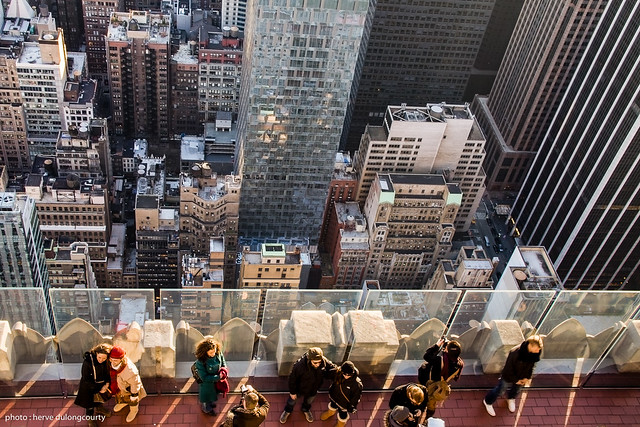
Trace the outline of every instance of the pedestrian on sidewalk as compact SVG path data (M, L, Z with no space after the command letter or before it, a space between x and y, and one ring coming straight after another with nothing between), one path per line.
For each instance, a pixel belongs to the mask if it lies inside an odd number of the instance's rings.
M497 416L492 404L507 390L507 402L509 411L513 413L517 410L515 400L523 387L530 384L535 365L540 359L543 346L542 338L538 335L532 335L519 345L511 349L509 353L498 384L486 394L483 403L490 416Z
M79 406L85 408L89 427L97 426L96 419L96 415L102 415L109 418L112 414L111 411L104 407L104 403L109 400L111 396L109 390L110 377L109 366L107 361L112 348L110 344L103 343L95 346L90 350L84 354L84 358L81 370L81 377L77 394L74 403Z
M329 378L337 368L330 360L324 357L322 349L318 347L312 347L295 362L289 376L289 395L284 410L281 415L279 420L281 424L285 424L293 409L298 398L302 397L303 400L301 409L308 423L312 423L314 419L311 409L311 405L317 394L325 378Z
M114 407L114 412L118 412L128 406L130 408L129 413L126 418L126 422L132 422L138 414L140 400L146 396L146 392L143 385L137 368L133 362L127 357L124 349L118 346L114 346L110 353L110 389L116 400L116 404Z
M351 361L345 361L337 370L333 371L333 381L329 390L329 397L328 410L321 415L321 420L326 420L338 413L336 427L344 427L349 419L351 413L355 413L361 397L363 387L362 382L358 376L359 372L355 366Z
M195 353L196 359L196 368L199 375L203 382L199 384L199 400L201 404L201 410L205 413L211 415L216 415L216 402L218 399L218 390L216 383L222 379L220 373L221 369L226 367L226 361L222 352L220 344L213 337L207 337L197 344Z

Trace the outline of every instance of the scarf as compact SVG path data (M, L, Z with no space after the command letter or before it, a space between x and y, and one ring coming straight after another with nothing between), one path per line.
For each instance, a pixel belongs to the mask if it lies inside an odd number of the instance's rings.
M117 383L117 377L120 372L122 372L126 365L125 361L123 360L117 370L113 368L109 361L110 381L110 389L111 393L115 396L120 390Z

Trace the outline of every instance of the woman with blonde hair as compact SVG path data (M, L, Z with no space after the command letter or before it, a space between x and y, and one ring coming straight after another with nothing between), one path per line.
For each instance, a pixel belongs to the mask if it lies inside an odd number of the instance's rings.
M216 415L215 407L218 397L218 393L216 383L221 380L220 373L220 369L226 366L226 362L219 343L213 337L207 337L197 344L195 353L196 359L196 369L202 381L199 385L199 399L202 411L207 414Z
M413 383L409 383L395 388L392 394L389 402L389 406L391 410L398 406L402 406L408 409L411 415L410 419L406 420L407 424L406 425L410 427L415 427L419 425L419 421L426 408L427 402L426 396L428 395L426 387L420 384Z

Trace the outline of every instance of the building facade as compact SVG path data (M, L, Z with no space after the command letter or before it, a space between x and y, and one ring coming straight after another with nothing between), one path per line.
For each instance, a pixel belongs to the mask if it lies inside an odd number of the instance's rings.
M467 105L427 104L426 107L396 106L388 106L383 126L368 126L362 138L360 148L354 156L354 168L359 178L357 199L362 205L366 199L371 185L377 173L420 174L443 174L448 182L456 182L462 192L462 204L454 223L457 230L463 232L469 229L483 194L485 174L482 168L482 162L484 158L484 136Z
M363 210L368 226L370 253L365 274L366 279L378 280L383 289L423 289L437 262L447 256L450 251L455 230L453 223L460 207L462 196L457 184L448 184L442 175L428 174L378 174L372 185Z
M240 234L247 237L284 238L300 237L318 241L328 185L331 177L342 131L365 29L366 19L370 5L366 0L315 3L311 6L292 2L286 5L274 0L253 0L248 3L239 119L236 170L243 180L240 208Z
M525 2L489 97L477 97L472 108L487 137L487 155L483 163L487 176L487 187L491 190L518 190L521 186L579 63L583 56L607 0L581 0L573 2L558 0L548 0L537 2Z
M559 107L511 212L514 233L520 236L524 245L545 246L565 289L640 289L640 210L640 112L637 107L640 90L640 67L637 60L640 50L640 36L637 23L640 18L640 5L634 1L609 1L562 102Z
M112 121L116 134L120 135L151 138L154 142L158 140L167 140L169 136L169 44L171 24L171 16L153 12L133 10L129 12L118 12L112 13L106 38L106 48L108 53L109 77L111 96Z
M347 151L355 151L367 124L381 125L387 106L405 103L412 105L423 105L428 102L440 102L461 103L467 85L496 0L467 0L462 8L456 1L427 1L399 3L393 0L378 0L376 8L352 117L340 147Z
M111 15L115 12L121 11L121 0L82 0L82 9L84 20L84 28L85 42L88 64L88 69L90 76L101 84L108 84L108 68L106 44L106 38L110 21Z
M206 256L216 252L211 249L212 239L221 237L225 246L222 251L225 277L224 282L226 288L235 288L238 235L238 209L241 183L238 177L232 176L218 177L207 164L206 170L202 164L198 169L194 169L190 175L183 174L181 178L180 205L180 247L182 251L199 256Z

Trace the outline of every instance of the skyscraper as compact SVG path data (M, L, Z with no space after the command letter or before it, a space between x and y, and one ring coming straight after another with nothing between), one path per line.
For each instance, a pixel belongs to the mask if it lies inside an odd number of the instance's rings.
M564 98L558 109L512 211L516 232L520 233L525 245L545 245L565 288L596 289L640 289L640 146L640 63L640 3L634 0L610 0L607 5Z
M474 102L472 109L487 137L486 157L483 165L487 175L487 188L491 190L518 190L521 186L559 105L592 35L607 0L580 0L572 2L560 0L525 2L489 97L478 97Z
M247 22L240 103L236 165L237 174L242 175L243 183L240 206L240 235L254 237L308 237L317 243L328 185L331 178L357 64L370 6L368 0L308 0L304 2L284 2L273 0L251 0L248 5Z
M441 102L461 103L467 85L496 0L466 0L462 8L460 1L450 0L442 1L424 0L400 2L393 0L378 0L374 17L352 117L343 137L342 148L351 151L356 150L366 124L381 125L387 106L405 103L409 105L422 105Z
M109 81L111 89L111 103L113 122L115 133L131 136L152 138L152 141L167 139L169 135L168 101L169 93L169 43L171 23L171 15L145 11L131 11L126 13L114 12L111 16L106 42L109 65Z

